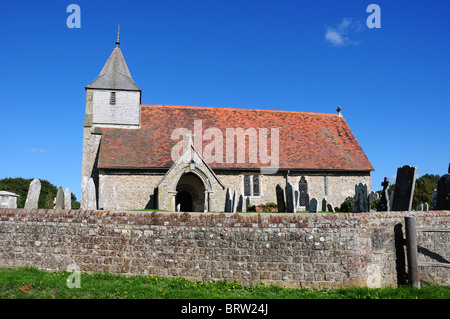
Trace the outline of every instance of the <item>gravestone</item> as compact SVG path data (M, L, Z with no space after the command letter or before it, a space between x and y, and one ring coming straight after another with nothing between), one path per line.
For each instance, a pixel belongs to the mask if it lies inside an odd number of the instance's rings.
M389 212L390 210L390 200L388 192L388 188L390 184L389 180L386 176L381 184L382 187L383 185L383 188L380 200L377 207L377 211L385 211Z
M392 191L390 195L389 196L389 211L393 210L392 209L393 200L395 191Z
M436 210L445 210L450 209L450 173L444 175L439 179L437 187L436 202Z
M406 165L397 169L397 173L395 187L395 194L393 199L392 208L393 211L410 211L411 209L415 184L417 167Z
M69 209L70 211L71 207L71 193L69 189L70 188L66 188L65 192L64 193L64 207L65 209Z
M423 211L429 211L429 207L428 203L425 203L423 206Z
M420 204L416 206L416 211L423 211L424 209L424 205L422 204Z
M230 213L231 211L232 213L232 200L231 189L229 188L227 188L226 196L225 201L225 208L224 212Z
M305 198L306 204L306 208L305 206L306 211L309 211L310 198L309 193L306 193Z
M11 192L5 191L0 191L0 208L17 208L17 199L19 196L20 195Z
M89 178L87 185L87 210L97 210L96 191L94 182L92 178Z
M294 204L295 208L295 211L297 211L299 206L299 197L300 193L296 190L294 190L294 196L295 202L294 200L295 206Z
M328 203L327 206L328 210L326 211L331 212L335 213L333 212L335 212L334 207L332 203Z
M312 198L310 201L309 206L309 213L317 213L318 211L318 200L316 198Z
M321 209L322 208L321 210L323 211L327 211L327 200L328 199L324 198L322 200L322 205Z
M176 207L176 212L180 212L181 208L181 204L179 203Z
M434 189L431 194L431 202L430 207L431 205L431 209L436 209L437 193L437 189Z
M294 189L291 183L289 182L287 182L286 187L286 211L289 213L295 213L295 200L294 195L295 197Z
M242 194L240 195L239 196L237 206L237 211L241 212L245 211L243 210L244 198Z
M238 201L237 191L235 189L233 193L232 204L232 213L236 213L237 209Z
M62 187L59 187L57 191L57 194L55 204L55 209L63 209L64 203L64 193Z
M284 195L284 192L280 185L277 185L276 188L276 192L277 204L278 212L284 212L286 211Z
M30 184L24 208L27 209L37 209L38 207L38 202L41 188L41 184L39 179L33 179Z
M353 208L353 213L369 212L369 206L367 190L367 185L365 184L360 183L356 185L355 186L355 194Z
M88 208L88 183L89 179L87 176L83 176L82 178L81 187L81 191L80 206L82 210L87 210Z
M379 198L379 194L377 192L373 191L369 194L369 203Z

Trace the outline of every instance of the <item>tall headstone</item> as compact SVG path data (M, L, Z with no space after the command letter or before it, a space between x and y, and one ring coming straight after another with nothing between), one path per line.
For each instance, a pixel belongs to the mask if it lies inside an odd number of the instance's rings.
M360 183L355 185L355 194L353 206L353 213L369 212L369 206L367 190L367 185L365 184Z
M444 175L439 179L437 187L436 202L436 210L445 210L450 209L450 171L449 173Z
M310 198L309 193L306 193L305 198L306 204L306 208L305 206L306 211L309 211Z
M82 210L87 210L88 208L88 185L89 179L87 176L83 176L82 178L81 187L81 191L80 206Z
M236 213L237 209L238 201L237 191L235 189L233 193L232 204L232 213Z
M312 198L310 201L309 206L309 213L317 213L318 211L318 200L316 198Z
M87 210L97 210L96 191L94 182L92 178L89 178L87 186Z
M289 182L287 182L286 187L286 211L289 213L295 213L295 196L294 189L291 183Z
M231 189L229 188L227 188L226 196L225 201L225 208L224 212L229 213L233 212L232 211L232 200Z
M389 180L386 176L381 184L382 187L383 185L383 188L380 200L377 207L377 211L390 211L390 200L388 192L388 188L390 184Z
M393 199L392 210L395 211L410 211L411 209L415 184L417 167L406 165L397 169L397 173L395 187L395 194Z
M425 211L429 211L429 204L427 203L425 203L423 207L424 212Z
M24 208L27 209L37 209L38 207L38 202L41 188L41 184L39 179L33 179L30 184Z
M244 198L242 194L239 197L238 201L237 210L237 211L242 212L244 211Z
M321 209L322 208L321 210L323 211L327 211L327 200L328 199L324 198L322 200L322 205Z
M276 192L277 204L278 212L284 212L286 211L284 195L284 192L281 186L277 184L276 188Z
M390 208L390 211L392 211L393 199L395 194L395 190L394 192L393 190L389 196L390 205L389 203L390 207L389 205Z
M63 209L64 207L64 193L62 187L59 187L57 191L57 193L55 205L55 209Z
M71 193L69 189L70 188L66 188L65 192L64 193L64 207L65 209L69 209L70 211L71 207Z
M180 212L181 208L181 204L179 204L181 203L177 204L176 208L176 212Z

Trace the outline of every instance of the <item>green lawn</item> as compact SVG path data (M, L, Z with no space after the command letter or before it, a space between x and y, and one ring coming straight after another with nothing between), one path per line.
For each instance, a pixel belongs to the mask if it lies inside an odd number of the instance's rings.
M288 289L263 284L247 286L234 282L221 281L217 282L197 282L179 278L165 278L154 276L135 276L127 277L122 275L102 274L81 274L80 281L80 288L68 288L67 280L73 273L68 271L56 272L47 272L30 267L13 269L0 269L0 299L24 299L28 298L39 299L174 299L232 299L236 298L259 299L418 299L450 299L450 287L427 285L423 285L421 289L416 289L409 287L375 289L363 288L355 288L332 290L314 291L306 289Z

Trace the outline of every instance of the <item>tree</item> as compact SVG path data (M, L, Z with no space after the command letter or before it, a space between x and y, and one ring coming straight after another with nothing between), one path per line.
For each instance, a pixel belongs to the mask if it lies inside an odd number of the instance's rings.
M417 205L426 203L431 204L431 194L433 190L437 188L437 184L440 177L439 175L425 174L416 180L414 192L412 206L414 210Z

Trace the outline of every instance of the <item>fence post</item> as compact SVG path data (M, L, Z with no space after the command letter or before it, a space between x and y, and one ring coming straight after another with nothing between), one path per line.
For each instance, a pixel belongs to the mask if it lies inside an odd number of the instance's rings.
M418 263L417 248L416 236L415 221L414 217L405 217L405 226L406 240L407 256L408 272L409 284L413 287L420 288L420 283Z

